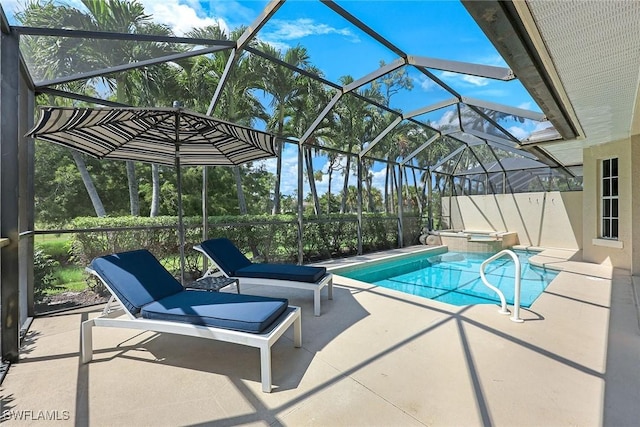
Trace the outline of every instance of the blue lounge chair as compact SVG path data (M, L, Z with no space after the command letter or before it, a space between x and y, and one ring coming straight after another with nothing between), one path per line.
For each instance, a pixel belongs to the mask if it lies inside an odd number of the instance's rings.
M215 268L221 271L224 275L238 280L238 287L242 284L252 284L280 286L314 290L314 316L320 316L321 310L321 291L326 285L328 289L328 299L332 300L333 275L323 267L304 266L292 264L258 263L251 262L228 238L217 238L204 241L193 248L201 252L213 263ZM211 268L205 275L212 273Z
M260 349L262 391L271 392L271 347L288 328L293 325L294 347L301 347L301 311L299 307L289 306L286 299L193 290L185 290L148 250L137 250L95 258L86 271L98 277L112 294L111 299L100 316L83 322L81 336L82 362L86 363L92 361L92 326L128 328L192 336L246 345ZM112 308L116 301L120 306Z

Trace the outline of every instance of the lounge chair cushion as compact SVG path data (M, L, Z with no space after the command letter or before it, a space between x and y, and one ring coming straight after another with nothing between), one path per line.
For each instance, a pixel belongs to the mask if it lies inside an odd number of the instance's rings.
M252 264L252 263L229 239L223 238L209 239L201 243L201 246L211 258L217 263L220 268L224 270L227 275L233 276L237 270Z
M229 239L223 238L217 238L204 241L199 245L215 263L229 276L235 277L262 278L315 283L326 274L326 268L320 267L303 266L292 264L253 263L241 253L235 245Z
M322 267L303 266L292 264L281 264L255 263L237 270L234 275L236 277L261 278L315 283L326 274L326 268Z
M223 292L189 291L185 290L144 306L141 311L141 316L148 319L172 321L229 329L253 333L261 333L271 325L288 308L288 299L282 299L248 295L241 295Z
M122 304L135 316L139 313L142 307L150 303L178 293L185 290L181 285L160 263L148 250L142 249L133 251L119 253L96 258L90 263L90 268L97 272L115 294Z

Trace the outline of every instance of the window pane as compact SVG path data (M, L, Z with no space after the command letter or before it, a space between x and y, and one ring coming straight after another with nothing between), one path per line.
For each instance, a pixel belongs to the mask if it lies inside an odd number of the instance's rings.
M611 199L607 199L603 200L603 217L610 217L611 215Z
M602 231L603 237L610 237L610 220L608 219L604 219L603 222L603 229Z
M618 238L618 221L619 220L615 219L611 221L612 229L610 238L611 237Z
M608 177L612 176L610 174L611 171L610 166L610 160L608 159L603 161L603 172L602 176L604 177Z
M618 178L612 178L611 181L611 195L614 196L618 196Z
M611 186L610 179L603 179L603 196L610 196L611 194Z
M611 176L618 176L618 159L616 158L612 159L611 160Z
M611 207L611 216L617 218L618 216L618 199L612 199L611 202L612 202Z

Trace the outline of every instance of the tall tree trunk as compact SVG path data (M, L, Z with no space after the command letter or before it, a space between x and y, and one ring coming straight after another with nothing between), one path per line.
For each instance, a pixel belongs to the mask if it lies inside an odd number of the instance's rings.
M395 185L396 181L395 172L395 168L391 165L390 172L390 185L391 189L390 194L390 213L394 213L396 210L396 206L397 208L395 201L396 190L394 189L398 188Z
M282 169L282 141L276 141L276 179L274 191L274 200L272 210L272 215L279 214L281 209L280 204L280 188Z
M70 150L73 158L75 162L84 184L93 206L97 216L102 217L106 216L106 212L102 202L93 183L92 179L88 172L84 159L78 151L74 150Z
M332 178L333 168L330 166L328 170L328 178L327 199L327 214L328 216L331 212L331 192Z
M348 191L348 184L350 171L351 159L351 155L347 155L347 159L345 168L344 177L345 175L343 186L341 205L340 209L340 213L343 214L346 212L347 199ZM349 147L348 152L351 152L352 147L350 144Z
M102 217L106 216L106 211L97 191L90 175L87 170L85 161L80 152L70 149L74 161L80 174L97 216ZM53 94L48 95L49 101L49 105L55 105Z
M135 169L135 165L133 161L126 161L126 167L128 184L130 201L130 212L132 216L139 216L139 192L138 183L136 177Z
M135 165L134 161L127 161L126 164L127 177L130 203L130 212L132 216L139 216L139 186L136 178ZM116 79L116 97L117 101L124 104L128 103L124 88L126 84L126 77L119 75Z
M237 194L239 207L239 211L241 215L247 215L247 207L246 200L243 189L242 184L242 177L240 171L240 167L235 165L232 169L236 185Z
M280 140L276 142L276 153L277 157L276 164L276 180L274 192L274 203L272 211L272 215L280 214L281 210L280 195L280 190L282 175L282 162L283 142ZM279 112L278 110L279 117L277 131L277 136L282 136L284 125L284 106L279 104ZM297 166L302 167L302 164Z
M374 204L372 188L372 181L373 177L371 173L369 173L365 179L366 188L368 193L368 211L371 212L375 212L375 208Z
M385 180L384 195L384 199L385 213L388 214L390 213L389 195L390 165L389 163L386 164L385 173Z
M415 168L411 168L413 177L415 196L416 205L418 209L418 213L420 217L422 217L423 209L423 199L419 196L421 196L418 184L417 176L416 175Z
M154 217L158 216L159 211L160 197L160 183L159 164L151 164L152 180L152 198L150 212L150 217Z
M313 165L312 153L310 148L305 148L305 161L306 167L309 183L311 193L314 206L314 212L316 216L320 214L320 205L318 197L314 174Z
M404 189L404 193L403 202L406 207L407 203L411 201L410 187L408 178L408 174L406 168L404 168L404 173L401 175L403 176L405 180L405 184L403 185L402 189Z

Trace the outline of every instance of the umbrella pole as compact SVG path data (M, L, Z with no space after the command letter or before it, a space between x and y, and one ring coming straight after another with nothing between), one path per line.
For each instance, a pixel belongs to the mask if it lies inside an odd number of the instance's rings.
M208 239L208 208L209 204L208 201L208 182L207 173L208 167L203 165L202 188L202 216L203 220L202 227L202 240L204 241ZM205 256L203 256L203 274L208 271L208 258Z
M175 158L176 175L177 179L178 205L178 224L179 242L180 264L180 277L181 283L184 287L185 269L185 255L184 251L185 241L185 237L183 219L182 192L181 176L180 157L179 125L180 119L180 114L178 110L176 117L176 125L175 134L176 140L175 145L176 149Z
M179 240L180 262L180 272L181 284L184 285L185 271L185 253L184 249L185 243L185 237L183 219L182 194L181 175L180 166L179 147L177 147L176 159L175 161L176 167L177 181L178 203L178 224Z

